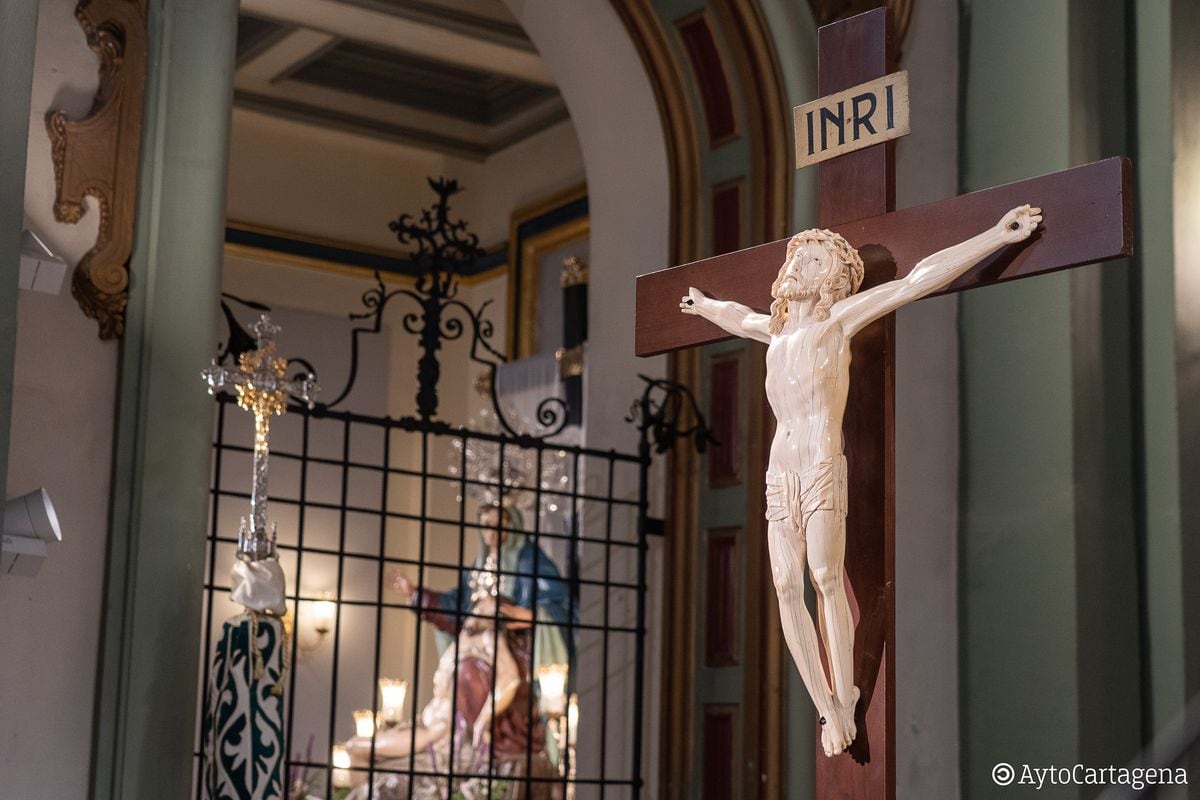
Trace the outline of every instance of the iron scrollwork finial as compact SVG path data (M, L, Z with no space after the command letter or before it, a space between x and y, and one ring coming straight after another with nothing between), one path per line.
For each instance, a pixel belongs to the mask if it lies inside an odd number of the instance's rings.
M643 458L649 458L651 446L655 453L662 454L672 449L677 441L690 439L699 454L705 453L709 445L719 444L709 428L695 396L688 387L670 380L651 378L645 375L638 375L647 384L640 398L633 403L625 421L636 424L639 431Z
M410 257L420 274L413 288L388 289L377 270L376 285L364 293L362 300L365 311L349 315L354 320L370 320L370 325L353 329L350 372L346 386L325 408L336 406L348 396L357 377L360 336L365 333L379 334L386 306L396 296L405 296L416 305L400 318L404 331L419 338L417 413L416 425L436 425L440 371L438 354L443 342L470 336L469 358L485 368L485 378L494 416L507 433L520 438L545 440L561 432L568 422L567 403L554 395L541 401L536 410L537 432L518 431L502 406L497 389L496 368L508 359L491 343L496 329L485 314L491 303L490 299L474 309L458 298L459 276L485 254L464 221L452 218L449 199L463 190L455 179L431 179L427 182L437 196L436 203L416 216L405 213L388 225L401 244L415 246Z

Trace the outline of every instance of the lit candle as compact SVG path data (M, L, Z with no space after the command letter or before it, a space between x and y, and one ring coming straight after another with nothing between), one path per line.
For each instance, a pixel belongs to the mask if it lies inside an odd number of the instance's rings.
M541 665L537 671L541 700L541 707L544 713L554 716L561 716L564 712L565 691L568 672L568 665L560 664Z
M351 760L345 745L339 744L332 747L331 763L334 768L332 772L333 785L337 788L351 787L351 775L350 770Z
M353 711L353 715L357 736L365 738L373 737L375 727L375 714L369 709Z
M381 714L384 724L391 725L400 721L408 687L408 681L388 678L380 678L379 685L381 700Z
M569 700L567 714L568 740L572 742L577 741L577 730L579 715L578 694L572 694Z

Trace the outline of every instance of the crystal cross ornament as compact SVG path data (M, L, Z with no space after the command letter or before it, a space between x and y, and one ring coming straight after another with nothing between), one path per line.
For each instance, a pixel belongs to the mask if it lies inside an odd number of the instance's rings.
M239 537L238 556L251 562L276 557L275 534L267 532L267 518L270 417L285 413L288 401L293 398L312 408L314 396L318 390L315 376L311 372L290 380L286 378L287 359L277 356L274 339L280 328L272 323L268 315L263 314L251 328L257 349L240 354L236 370L222 366L215 360L200 373L208 386L210 396L221 390L231 390L236 393L238 406L253 413L255 418L255 441L253 455L253 482L251 494L251 513L249 526L244 518Z

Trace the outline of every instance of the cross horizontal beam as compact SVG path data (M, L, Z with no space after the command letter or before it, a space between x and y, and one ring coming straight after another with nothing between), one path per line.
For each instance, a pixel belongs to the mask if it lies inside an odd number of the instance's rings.
M1042 207L1045 221L1029 242L1001 250L956 281L946 293L1130 255L1132 251L1131 165L1127 158L1110 159L834 227L868 260L891 258L899 278L907 274L922 258L973 236L996 223L1007 210L1025 203ZM719 299L734 300L763 311L770 306L770 287L783 261L788 240L784 239L736 252L638 276L636 290L635 352L643 357L729 338L724 332L700 317L678 313L679 300L692 285Z

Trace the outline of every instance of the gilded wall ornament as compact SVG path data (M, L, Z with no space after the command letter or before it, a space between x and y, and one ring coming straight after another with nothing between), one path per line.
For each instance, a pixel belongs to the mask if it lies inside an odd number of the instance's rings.
M62 223L76 224L84 214L83 198L89 194L97 200L100 218L97 242L77 264L72 279L72 293L86 315L98 321L101 339L117 338L123 334L128 282L128 264L132 250L146 70L146 0L83 0L74 13L85 33L87 43L99 58L100 84L91 110L85 118L73 122L61 111L49 111L45 123L50 140L56 185L55 218Z

